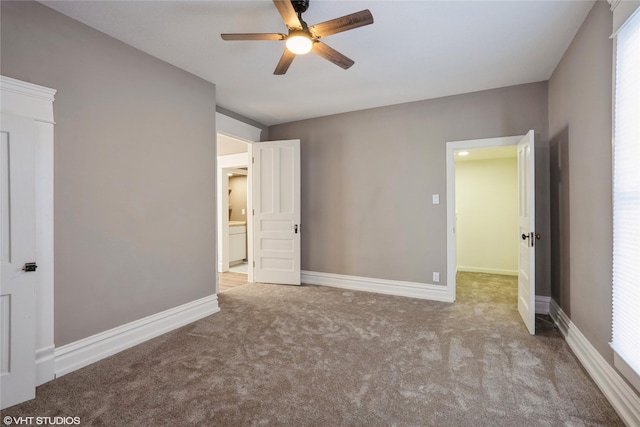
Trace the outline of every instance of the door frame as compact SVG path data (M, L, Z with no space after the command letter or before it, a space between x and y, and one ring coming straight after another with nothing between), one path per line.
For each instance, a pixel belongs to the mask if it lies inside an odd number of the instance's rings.
M251 214L252 210L252 186L251 182L252 170L252 163L249 159L253 158L253 144L258 143L261 139L262 129L241 121L219 112L216 112L215 121L217 135L223 135L247 144L247 198L247 231L248 281L253 282L253 219ZM228 188L228 179L226 186L222 187L222 183L227 177L220 173L221 169L216 151L217 190L216 199L216 244L217 246L215 263L217 272L220 273L220 263L222 244L225 234L228 234L228 217L226 221L226 228L223 229L223 221L220 217L221 210L222 188ZM215 293L219 294L219 278L217 273L216 275ZM227 167L233 167L233 165L228 165Z
M34 120L34 134L36 141L36 169L35 173L36 187L36 259L38 266L39 280L36 286L36 319L35 354L36 386L55 379L54 312L54 225L53 219L54 207L54 119L53 104L57 90L0 75L1 113L27 117Z
M491 148L509 146L516 146L523 139L524 135L491 138L455 141L446 142L446 172L447 176L446 180L447 196L447 292L452 302L455 301L456 297L457 250L456 235L456 223L455 214L456 210L455 199L455 151L460 150L470 150L480 148Z

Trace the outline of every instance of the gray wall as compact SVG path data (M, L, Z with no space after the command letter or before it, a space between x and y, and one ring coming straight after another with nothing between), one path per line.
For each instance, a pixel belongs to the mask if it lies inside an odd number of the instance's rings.
M229 178L229 188L231 191L229 194L229 204L231 207L231 211L229 220L234 221L246 221L247 219L246 211L247 207L247 175L236 175ZM241 213L244 208L245 214Z
M215 89L214 85L167 64L37 3L1 1L1 74L58 89L54 107L55 121L55 222L55 345L60 346L143 317L213 294L215 290Z
M545 236L538 247L536 294L549 295L548 139L547 82L530 84L335 115L269 127L269 135L272 140L301 138L302 190L302 269L312 271L426 283L432 283L432 272L437 271L441 273L441 283L446 283L446 181L445 142L452 141L525 134L530 128L536 131L537 230ZM440 194L440 205L431 204L431 194Z
M611 326L612 236L612 41L609 37L612 31L612 15L606 2L600 0L595 5L549 80L549 131L552 143L552 171L553 209L558 215L558 224L553 227L555 236L553 258L554 270L552 295L578 328L607 361L612 362L612 352L609 346Z

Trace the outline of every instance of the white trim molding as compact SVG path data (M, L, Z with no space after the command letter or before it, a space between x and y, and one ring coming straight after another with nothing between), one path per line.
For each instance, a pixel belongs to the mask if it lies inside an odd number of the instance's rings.
M59 377L151 339L220 311L216 294L205 297L106 331L60 347L55 349L55 376Z
M612 38L614 38L630 17L640 9L640 0L609 0L611 10L613 16L612 18L613 24L612 28L613 32ZM614 80L615 78L615 72L614 74Z
M517 276L519 271L515 270L511 270L492 268L479 267L469 266L457 266L457 271L460 272L484 273L488 274L503 275Z
M614 349L614 366L636 389L640 391L640 376Z
M363 277L310 271L301 271L301 282L305 284L317 285L345 289L416 298L453 303L446 286L442 286L430 284Z
M453 302L445 286L413 282L409 282L354 276L308 271L301 271L301 282L304 284L324 286L345 289L423 299L445 302ZM550 306L551 298L547 296L536 296L535 313L547 315L550 314Z
M627 426L640 426L640 398L625 381L622 377L597 351L555 301L551 299L550 306L550 314L571 349L621 418Z
M54 89L15 79L5 76L0 76L0 84L2 91L6 91L34 97L46 102L51 103L54 101L54 97L57 91Z
M255 142L260 141L262 129L261 129L238 120L220 113L216 111L216 132L223 135L242 140L246 142Z
M43 348L36 349L35 364L36 362L36 387L54 379L55 365L55 349L54 344Z
M550 312L550 307L551 297L545 296L540 296L536 295L535 300L535 313L538 314L548 315Z
M53 102L57 90L41 86L4 76L0 76L0 86L2 94L2 113L32 118L37 121L54 124L53 109Z

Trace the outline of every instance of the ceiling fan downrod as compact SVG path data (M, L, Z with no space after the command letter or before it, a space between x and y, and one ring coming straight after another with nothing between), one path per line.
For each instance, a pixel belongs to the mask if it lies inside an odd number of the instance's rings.
M303 13L308 9L309 5L309 0L291 0L292 5L302 26L302 29L306 31L308 27L307 23L302 19L302 13Z

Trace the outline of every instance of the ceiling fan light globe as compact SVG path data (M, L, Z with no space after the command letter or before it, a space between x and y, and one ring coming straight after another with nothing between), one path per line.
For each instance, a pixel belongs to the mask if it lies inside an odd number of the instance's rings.
M286 41L286 45L287 49L293 53L298 54L305 54L311 51L312 45L312 40L305 35L293 35L288 37Z

